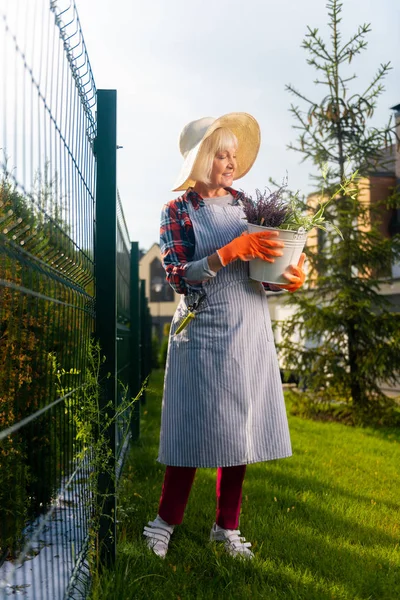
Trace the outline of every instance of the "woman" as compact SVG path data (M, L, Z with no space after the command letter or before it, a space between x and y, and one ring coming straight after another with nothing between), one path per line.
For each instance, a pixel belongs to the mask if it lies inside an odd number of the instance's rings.
M216 520L211 529L210 540L224 541L226 550L234 556L252 557L251 544L241 537L238 527L243 481L247 464L290 456L292 452L277 358L265 289L296 291L304 282L303 254L298 266L291 266L285 274L289 284L273 287L249 279L248 260L257 257L272 262L284 245L275 232L247 234L242 203L243 194L231 188L232 183L247 173L255 161L260 146L260 132L256 119L245 113L230 113L218 119L203 118L188 124L181 133L180 149L185 160L174 191L186 191L183 195L164 206L161 219L161 251L168 282L182 296L171 325L165 377L158 462L167 465L157 517L144 528L148 546L161 557L165 557L174 526L181 523L197 467L217 467L217 505Z

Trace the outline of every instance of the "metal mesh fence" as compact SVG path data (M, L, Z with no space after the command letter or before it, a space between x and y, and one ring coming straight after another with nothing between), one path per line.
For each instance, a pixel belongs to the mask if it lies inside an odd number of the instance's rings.
M130 298L131 284L130 280L131 258L130 254L131 244L119 193L117 194L117 318L117 410L125 396L129 394L130 382L131 353ZM116 448L118 469L117 477L123 461L130 435L129 423L130 419L130 410L120 415L117 431Z
M0 121L0 516L0 598L21 593L27 599L48 600L79 595L79 579L83 575L92 499L85 484L90 474L89 450L78 436L80 411L95 320L94 241L95 163L93 144L95 133L96 90L74 2L1 0L0 51L1 112ZM125 311L127 290L124 282L119 286L121 314L127 319ZM121 241L121 272L126 270L125 241Z

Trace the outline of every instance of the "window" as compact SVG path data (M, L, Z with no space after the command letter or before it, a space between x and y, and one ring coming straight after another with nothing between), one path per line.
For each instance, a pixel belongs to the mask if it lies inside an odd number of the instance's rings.
M165 272L159 259L155 258L150 265L150 302L174 302L174 292L170 285L167 282L165 276Z

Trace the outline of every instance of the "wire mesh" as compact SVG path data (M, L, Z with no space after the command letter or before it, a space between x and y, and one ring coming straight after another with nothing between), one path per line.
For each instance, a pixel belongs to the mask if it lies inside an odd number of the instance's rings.
M131 364L131 351L130 338L131 334L130 321L130 251L131 247L127 225L125 220L119 193L117 193L117 410L125 398L130 395L130 384L129 371ZM118 419L116 446L117 461L119 465L118 476L130 436L130 422L131 410L125 410Z
M0 0L0 74L1 88L0 145L0 536L0 598L19 594L33 600L85 597L85 573L92 500L85 484L90 474L90 457L76 433L94 324L94 233L95 165L93 143L96 133L96 90L75 3L43 0ZM125 311L127 289L121 284L121 311Z

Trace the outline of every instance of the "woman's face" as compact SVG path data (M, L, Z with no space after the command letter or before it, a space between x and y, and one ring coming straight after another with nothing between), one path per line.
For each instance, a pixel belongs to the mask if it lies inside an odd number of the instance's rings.
M233 182L233 178L237 167L236 158L236 148L231 148L217 153L214 159L210 178L211 182L211 187L230 187Z

